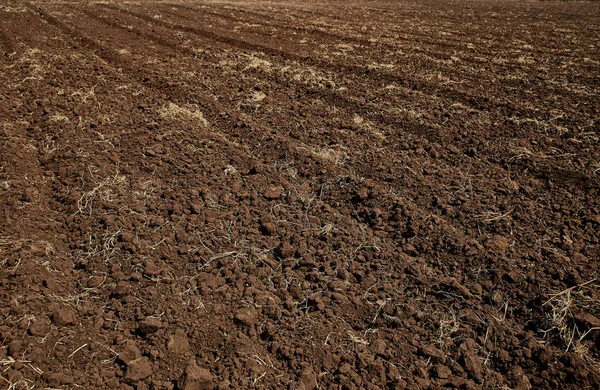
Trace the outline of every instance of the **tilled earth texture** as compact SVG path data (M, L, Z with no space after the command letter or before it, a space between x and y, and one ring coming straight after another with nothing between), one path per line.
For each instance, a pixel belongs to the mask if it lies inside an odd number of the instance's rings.
M144 2L0 1L0 389L395 389L457 388L461 389L600 388L600 3L430 1Z

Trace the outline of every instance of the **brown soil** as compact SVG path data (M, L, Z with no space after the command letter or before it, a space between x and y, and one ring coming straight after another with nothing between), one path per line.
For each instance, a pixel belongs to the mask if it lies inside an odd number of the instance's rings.
M600 388L600 3L375 1L335 2L103 2L1 1L0 12L0 389L165 389L266 388L273 389Z

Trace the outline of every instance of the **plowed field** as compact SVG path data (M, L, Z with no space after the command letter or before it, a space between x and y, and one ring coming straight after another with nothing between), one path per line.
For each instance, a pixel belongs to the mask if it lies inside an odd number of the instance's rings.
M162 2L0 1L0 382L1 389L251 389L600 388L600 3L449 1L327 1Z

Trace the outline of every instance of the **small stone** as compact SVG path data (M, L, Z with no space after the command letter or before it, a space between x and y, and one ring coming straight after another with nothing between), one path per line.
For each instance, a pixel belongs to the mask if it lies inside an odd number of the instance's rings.
M214 378L212 374L207 369L199 367L196 362L192 360L188 365L185 370L185 371L179 380L177 384L179 389L184 390L208 390L213 388L213 384Z
M284 190L282 186L270 186L263 192L263 196L268 200L272 200L280 198Z
M52 319L55 324L59 326L65 326L74 324L77 320L74 312L68 309L64 308L58 308L54 310L52 315Z
M510 246L510 244L509 240L505 237L500 235L495 235L486 241L486 247L490 250L495 251L504 252L508 250Z
M140 380L143 380L153 374L153 369L152 365L150 361L147 357L142 357L131 361L130 361L127 368L127 372L125 378L129 383L134 383Z

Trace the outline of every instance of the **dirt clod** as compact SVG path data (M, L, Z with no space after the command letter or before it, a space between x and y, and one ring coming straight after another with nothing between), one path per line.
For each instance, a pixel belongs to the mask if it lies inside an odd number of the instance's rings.
M235 321L246 326L251 326L255 325L258 319L258 314L256 311L249 309L239 309L235 314Z
M268 235L268 236L272 235L276 232L277 228L277 226L275 223L269 222L265 222L260 225L260 230L264 235Z
M65 308L56 308L52 314L52 320L56 325L61 326L65 326L72 325L76 323L77 319L75 312L69 309Z
M183 374L178 382L178 387L183 390L205 390L212 389L213 387L214 378L210 371L205 368L199 367L195 361L192 361L188 363Z
M590 328L600 328L600 318L590 313L583 311L579 310L575 310L574 318L580 322L585 326L589 327Z
M88 280L87 285L90 288L96 288L101 285L104 280L104 279L102 276L98 275L94 275Z
M420 353L424 355L426 357L431 360L432 363L441 364L445 363L446 359L445 353L440 350L434 346L432 345L428 345L430 346L425 346L421 348Z
M125 378L129 383L135 383L140 380L143 380L150 376L153 372L153 368L150 360L146 357L142 357L137 359L133 360L128 363Z
M509 249L510 245L510 242L506 237L498 235L495 235L486 241L486 247L490 250L501 252L505 252Z
M446 379L451 377L452 375L452 371L447 367L443 365L435 365L433 369L436 377L442 379Z
M41 319L39 319L34 322L29 328L29 333L30 331L31 335L40 337L46 335L48 332L49 327L45 320Z
M307 365L302 370L300 377L300 384L299 389L308 390L314 390L317 386L317 377L312 367Z
M142 356L140 351L136 344L133 340L128 340L125 344L123 349L118 356L118 360L125 364L125 365L129 366L131 362L135 361L141 358Z
M463 352L463 365L466 371L470 372L473 376L473 377L479 381L482 380L483 370L481 359L477 356L473 350L468 350Z
M266 199L272 200L280 198L283 192L284 188L281 186L271 186L267 188L264 190L263 195Z
M52 386L57 386L55 387L66 385L73 383L74 379L72 376L66 375L62 373L53 373L49 376L48 381L48 383Z
M23 342L19 340L16 340L11 342L8 346L8 353L10 356L17 357L23 352L24 348Z
M139 326L138 331L141 335L145 337L157 332L162 326L162 322L160 319L153 317L149 317L141 321Z
M167 350L172 353L181 355L186 354L190 352L190 346L188 338L186 332L181 329L177 329L175 334L170 336L167 343Z

